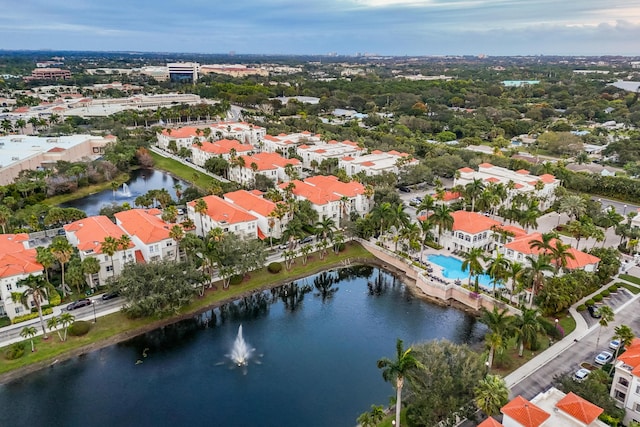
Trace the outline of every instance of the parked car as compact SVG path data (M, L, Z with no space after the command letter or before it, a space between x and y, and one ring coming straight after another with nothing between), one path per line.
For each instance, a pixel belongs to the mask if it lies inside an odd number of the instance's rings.
M102 300L105 301L115 298L119 296L119 293L117 292L108 292L102 295Z
M620 340L616 339L610 341L609 346L610 349L615 351L616 350L621 346L621 344Z
M78 300L69 304L66 308L69 311L79 308L87 306L92 304L91 300L87 298L83 298L83 299Z
M409 193L412 191L407 187L403 186L400 186L399 188L398 186L398 190L402 192Z
M612 353L607 351L604 351L597 355L595 359L595 363L600 365L604 365L608 363L613 359L613 355Z
M587 378L591 371L587 369L583 368L582 368L575 372L575 373L573 377L574 380L578 382L582 382L583 381Z
M592 305L591 305L587 307L589 313L592 318L596 318L597 319L601 318L601 316L596 307Z
M415 204L416 206L418 205L422 202L421 201L420 199L416 197L417 198L412 198L410 201L410 205L414 206Z
M313 236L307 236L305 237L299 241L300 244L304 244L309 243L313 241Z

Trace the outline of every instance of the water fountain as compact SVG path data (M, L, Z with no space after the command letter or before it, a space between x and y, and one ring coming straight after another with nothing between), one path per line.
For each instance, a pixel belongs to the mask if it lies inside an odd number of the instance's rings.
M242 324L239 327L237 336L235 340L230 354L228 355L233 362L238 366L247 366L250 357L255 349L249 347L245 341L242 334Z
M125 197L131 197L131 192L127 183L123 183L122 186L121 194Z

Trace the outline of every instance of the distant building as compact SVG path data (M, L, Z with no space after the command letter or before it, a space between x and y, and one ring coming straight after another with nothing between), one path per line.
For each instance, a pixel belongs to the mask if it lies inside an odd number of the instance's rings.
M245 185L252 185L255 181L257 174L263 175L275 183L289 181L290 179L286 172L288 165L299 177L302 172L301 161L295 158L289 159L275 153L262 152L251 155L238 156L244 164L242 165L230 166L229 171L229 180Z
M200 74L204 75L213 73L216 74L228 75L234 77L241 77L253 75L264 76L268 76L269 72L268 70L261 68L248 67L244 65L237 64L233 65L225 64L214 64L212 65L204 65L200 66Z
M176 63L168 63L167 67L169 78L172 82L185 83L193 83L197 82L200 64L191 62L180 62Z
M71 78L71 73L69 70L65 70L57 68L35 68L32 72L30 77L24 78L27 80L67 80Z
M359 147L357 143L352 141L347 140L340 142L333 140L326 142L319 141L314 143L310 141L297 147L297 153L302 159L304 167L313 169L311 164L315 161L319 165L322 161L334 158L339 159L348 156L353 158L358 157L365 152L364 148Z
M519 87L532 85L536 85L540 83L540 81L536 80L506 80L501 82L506 87Z
M277 152L285 156L289 156L289 150L296 150L299 145L322 143L321 134L313 134L307 130L302 132L289 134L283 133L276 136L266 134L258 144L258 150L272 153Z
M199 166L204 166L208 159L216 157L220 157L228 161L233 153L237 155L250 154L255 148L249 144L242 144L236 140L221 139L213 142L203 141L194 143L191 148L193 163Z
M348 156L342 157L339 161L339 167L344 169L350 177L362 172L368 176L378 175L386 172L396 174L398 174L404 167L419 164L419 161L411 156L407 153L403 153L393 150L387 152L383 152L379 150L374 150L369 154L356 157Z

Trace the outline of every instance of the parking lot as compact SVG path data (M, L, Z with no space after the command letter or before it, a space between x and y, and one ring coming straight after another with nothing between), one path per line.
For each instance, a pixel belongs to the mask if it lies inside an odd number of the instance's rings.
M617 292L611 294L610 297L606 298L600 303L595 304L596 308L605 305L610 307L614 311L632 298L633 294L628 290L624 288L620 288ZM598 323L600 319L593 318L587 310L581 312L581 314L587 323L588 326L590 327Z

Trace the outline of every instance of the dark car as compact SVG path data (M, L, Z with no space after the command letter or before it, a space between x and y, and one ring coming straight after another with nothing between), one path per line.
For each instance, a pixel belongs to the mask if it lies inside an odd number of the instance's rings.
M102 295L102 300L104 301L109 300L115 298L119 296L119 293L117 292L108 292Z
M79 308L87 306L92 304L92 300L85 298L78 300L70 304L65 308L69 311Z
M601 318L601 315L596 307L592 305L591 305L587 307L589 313L592 318L596 318L597 319Z
M399 188L398 186L398 190L402 192L409 193L412 191L407 187L403 186L400 186Z

